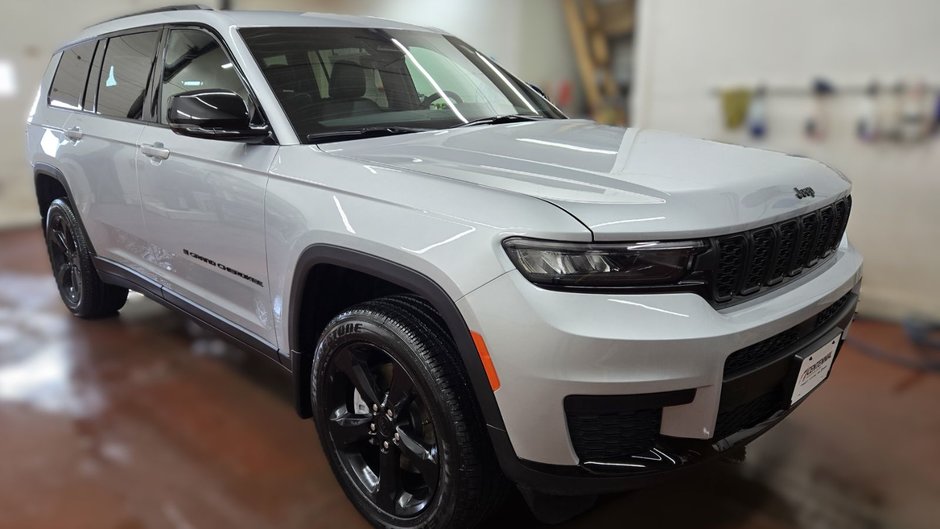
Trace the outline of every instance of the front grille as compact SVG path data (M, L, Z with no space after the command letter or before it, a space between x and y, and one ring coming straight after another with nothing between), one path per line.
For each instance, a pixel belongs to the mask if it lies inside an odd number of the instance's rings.
M853 295L850 291L813 318L762 341L734 352L726 359L724 370L724 379L729 379L762 366L776 359L799 341L813 334L820 328L824 326L843 309Z
M744 236L737 235L721 238L719 245L719 260L715 288L716 298L722 299L731 297L737 289L740 272L743 268L747 257L747 242Z
M741 292L746 295L760 288L765 280L772 255L775 236L773 228L768 228L755 231L752 238L752 246L751 259Z
M816 238L819 234L817 216L813 213L800 218L800 235L797 252L795 259L790 266L792 276L802 272L802 268L814 265L818 261L812 253L816 240Z
M815 266L834 252L841 240L847 224L851 207L851 197L847 197L804 216L744 232L711 239L714 259L702 260L714 268L709 271L709 265L696 267L698 271L710 272L712 279L711 297L717 303L722 304L755 294L766 288L780 284Z
M776 241L775 257L772 264L771 271L765 284L772 285L779 283L789 274L790 270L789 264L792 260L798 239L799 234L798 225L798 221L792 220L786 222L780 223L775 231L776 237Z

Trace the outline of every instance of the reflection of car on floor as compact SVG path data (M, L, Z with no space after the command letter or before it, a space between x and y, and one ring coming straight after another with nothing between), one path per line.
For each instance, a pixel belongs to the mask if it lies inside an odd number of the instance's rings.
M187 8L124 17L93 26L54 55L29 118L28 144L52 267L64 304L79 317L106 317L123 307L129 289L138 290L282 364L293 376L298 413L314 419L333 470L352 502L371 523L387 527L467 527L483 521L514 482L542 519L561 519L589 505L593 494L642 486L683 467L744 445L783 418L827 377L855 310L863 261L844 235L851 205L850 184L842 175L813 160L645 130L615 128L567 118L535 89L451 34L378 19L306 14L227 12Z

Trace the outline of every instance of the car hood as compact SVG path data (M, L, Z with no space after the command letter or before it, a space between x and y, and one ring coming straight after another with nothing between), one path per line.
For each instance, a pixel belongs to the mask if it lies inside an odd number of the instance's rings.
M583 120L550 120L472 127L321 145L325 152L369 165L385 166L459 180L543 199L570 213L592 231L596 240L618 240L718 235L753 228L821 207L848 193L850 185L846 179L820 162L792 155L698 139L655 130L610 127ZM799 198L795 190L811 187L816 195Z

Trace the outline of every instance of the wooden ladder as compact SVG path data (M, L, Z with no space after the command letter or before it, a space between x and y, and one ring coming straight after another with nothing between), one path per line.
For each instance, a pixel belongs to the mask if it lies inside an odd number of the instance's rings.
M610 43L612 39L632 36L635 24L635 0L613 0L599 4L594 0L564 0L565 15L572 44L574 49L588 110L593 119L601 123L622 124L626 122L625 101L621 100L612 69Z

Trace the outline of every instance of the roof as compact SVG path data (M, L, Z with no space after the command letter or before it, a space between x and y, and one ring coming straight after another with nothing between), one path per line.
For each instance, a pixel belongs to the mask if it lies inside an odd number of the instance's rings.
M153 12L127 16L107 21L89 27L70 42L76 42L107 33L144 26L178 23L202 23L216 28L220 32L233 27L343 27L397 29L442 32L436 29L413 25L375 17L329 14L274 11L220 11L208 9L184 9Z

